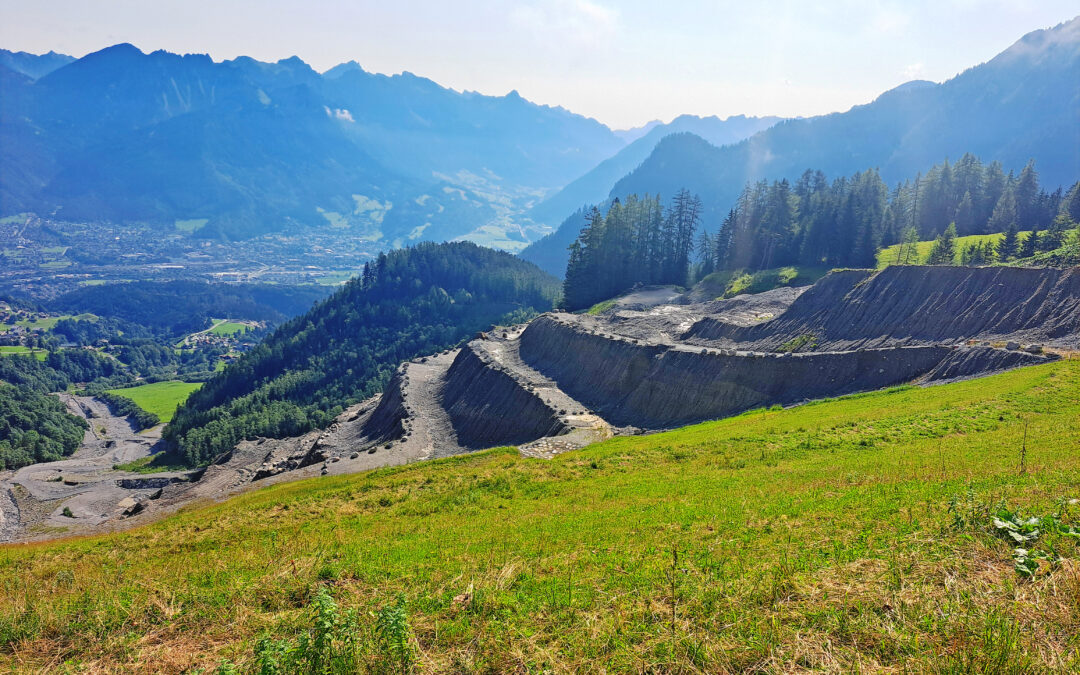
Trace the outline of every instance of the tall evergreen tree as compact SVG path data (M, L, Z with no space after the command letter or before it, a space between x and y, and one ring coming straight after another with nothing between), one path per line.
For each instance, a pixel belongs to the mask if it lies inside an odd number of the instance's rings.
M943 233L936 238L928 258L928 263L932 265L951 265L955 264L957 229L955 224L950 223Z
M1008 227L1003 237L999 242L996 251L997 259L1003 262L1007 262L1015 258L1019 250L1018 233L1015 222Z
M1030 258L1036 254L1039 250L1039 235L1037 230L1032 230L1023 240L1019 247L1018 257L1022 259Z
M1015 234L1017 230L1017 205L1013 189L1006 188L995 207L987 225L987 230L992 233L1008 231L1011 228Z

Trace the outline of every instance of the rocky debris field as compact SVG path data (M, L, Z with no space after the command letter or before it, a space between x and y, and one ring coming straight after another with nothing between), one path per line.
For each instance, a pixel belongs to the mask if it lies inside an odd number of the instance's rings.
M695 304L670 289L645 289L622 298L601 315L547 313L525 325L491 329L459 348L401 364L382 394L347 409L326 429L295 438L247 440L209 466L197 481L186 476L156 474L164 483L139 483L106 467L150 453L152 441L109 420L108 440L122 444L106 449L93 433L73 460L26 468L0 484L0 535L11 538L11 510L36 509L34 517L18 515L22 538L31 535L34 522L52 534L77 531L72 524L139 523L196 499L218 499L254 486L318 475L349 473L509 445L529 457L548 458L615 435L644 433L736 414L762 406L798 404L808 400L904 384L925 384L972 377L1059 358L1055 352L1080 347L1080 270L1035 270L1003 268L895 267L878 272L862 270L833 272L814 285ZM66 505L75 517L61 515Z
M113 467L145 457L156 451L160 438L160 428L138 434L127 420L112 414L107 405L93 398L59 394L71 412L86 419L90 425L79 448L69 459L32 465L0 476L0 542L39 539L98 531L106 524L121 521L145 510L148 504L160 497L165 487L191 481L199 472L168 472L149 474L118 470Z

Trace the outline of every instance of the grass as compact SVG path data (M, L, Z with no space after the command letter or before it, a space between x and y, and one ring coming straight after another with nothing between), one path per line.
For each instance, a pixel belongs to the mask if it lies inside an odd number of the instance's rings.
M878 672L1076 672L1080 665L1080 556L1074 536L1053 534L1030 546L1062 560L1043 564L1033 579L1019 575L1013 547L991 524L998 503L1016 512L1076 525L1080 488L1080 363L1077 359L931 388L903 387L780 410L759 411L656 435L621 437L543 462L503 449L355 475L282 484L183 512L137 530L66 541L0 548L0 661L12 669L170 672L215 667L225 658L249 668L260 636L313 644L320 631L317 608L330 596L343 610L358 610L359 632L375 635L389 606L403 606L418 672Z
M164 453L159 453L150 455L128 462L114 465L112 469L122 471L129 471L137 473L149 474L167 471L180 471L189 470L191 467L171 463L169 457Z
M342 270L338 271L329 271L314 280L316 284L327 286L336 286L341 285L357 275L358 272L350 270Z
M96 320L98 316L88 313L76 315L61 315L42 318L24 319L17 321L16 325L22 326L34 330L48 331L52 329L59 321L64 319L87 320ZM0 332L4 332L10 329L12 326L8 324L0 324Z
M198 231L208 223L208 219L202 218L204 219L176 219L174 222L175 229L183 232L192 233Z
M695 288L702 297L712 299L729 298L746 293L758 293L786 286L799 286L812 284L826 274L829 270L822 268L790 266L763 270L752 273L740 271L721 271L712 273L701 280Z
M615 306L619 298L612 298L595 304L586 311L586 314L593 315L599 315L609 310Z
M983 244L988 241L995 245L1004 237L1003 233L995 233L993 234L964 236L956 238L955 255L955 264L959 264L963 249L973 244ZM891 265L897 264L900 244L895 244L879 250L877 257L877 269L883 269ZM919 241L916 247L918 258L917 264L925 264L935 241ZM1031 232L1023 230L1018 236L1021 242Z
M43 349L33 349L23 346L0 346L0 356L13 354L26 355L32 355L40 361L44 361L48 354L48 351Z
M177 406L185 400L189 394L200 387L202 383L190 383L178 381L165 381L119 389L112 389L108 391L131 399L142 409L155 414L160 418L161 423L168 423L172 418Z
M230 336L245 333L251 328L243 323L226 320L221 320L215 319L213 327L208 332L211 334L222 336Z

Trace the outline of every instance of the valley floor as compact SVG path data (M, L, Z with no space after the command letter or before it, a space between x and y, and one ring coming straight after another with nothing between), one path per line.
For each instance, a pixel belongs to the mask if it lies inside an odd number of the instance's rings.
M206 507L191 509L139 529L83 539L0 548L0 668L16 671L183 672L231 661L248 669L258 637L294 638L315 628L311 605L322 588L343 608L358 609L354 647L363 670L401 665L371 613L402 600L411 630L409 650L416 672L792 672L808 670L878 672L1075 672L1080 666L1080 502L1080 360L1064 360L973 380L925 388L902 387L779 410L758 411L655 435L619 437L545 461L496 450L346 476L331 476L277 485ZM1037 515L1039 534L1032 537L1027 517Z

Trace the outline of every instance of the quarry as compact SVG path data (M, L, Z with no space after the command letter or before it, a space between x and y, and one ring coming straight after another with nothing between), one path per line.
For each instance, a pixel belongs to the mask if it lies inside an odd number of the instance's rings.
M498 446L516 446L524 456L547 458L614 436L648 433L737 414L754 408L797 405L812 400L903 385L929 385L1053 361L1080 348L1080 270L897 266L879 270L836 270L808 288L787 288L707 302L695 302L686 294L648 289L629 294L598 314L545 313L528 323L484 331L459 348L400 364L382 394L346 409L328 428L293 438L245 440L202 471L181 475L138 476L112 470L116 450L97 444L96 460L81 459L68 470L94 475L69 484L50 464L27 467L0 485L4 505L0 534L9 540L41 538L61 524L72 534L140 523L195 500L216 499L257 486L318 475L350 473L455 455ZM132 435L122 460L151 452L152 442Z

